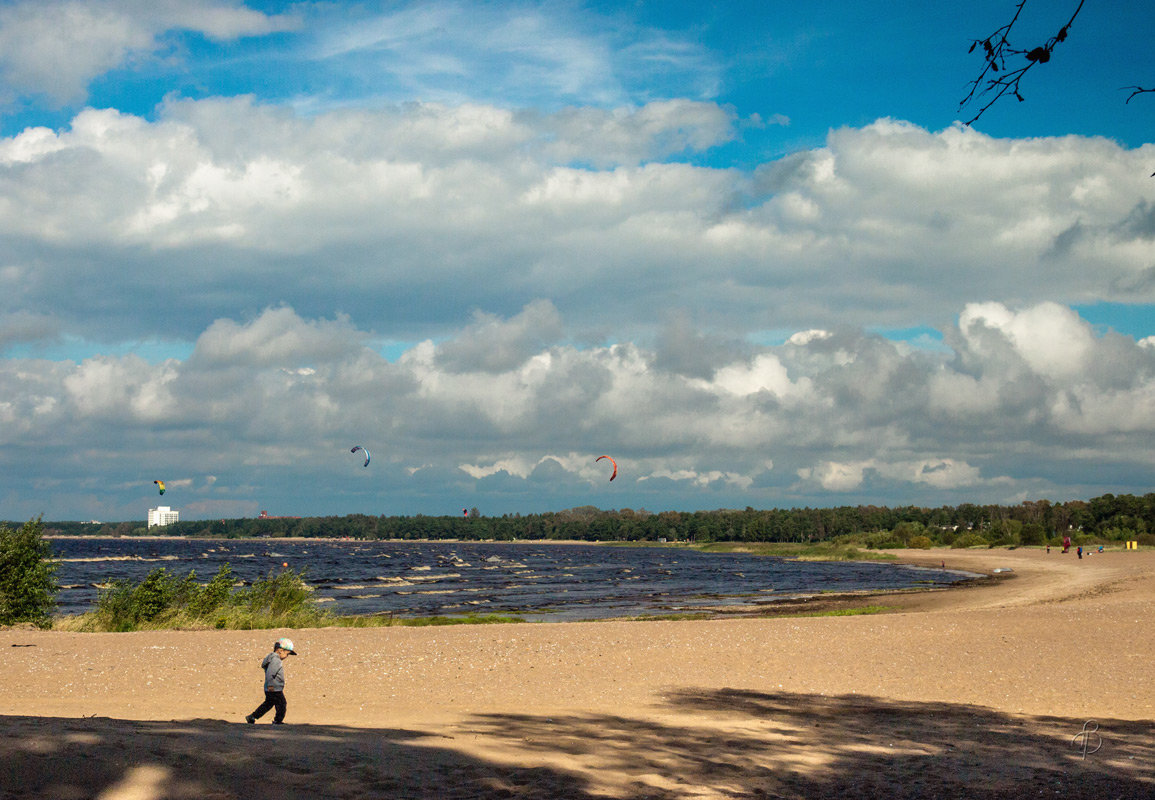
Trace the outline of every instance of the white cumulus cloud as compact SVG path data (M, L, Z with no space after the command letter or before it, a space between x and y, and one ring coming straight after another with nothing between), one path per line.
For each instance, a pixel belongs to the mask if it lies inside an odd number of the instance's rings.
M288 16L270 16L247 7L238 0L16 0L0 7L0 75L11 85L25 93L45 95L60 103L84 99L90 81L106 72L127 65L135 59L147 59L162 49L161 35L174 30L198 32L217 40L259 35L295 28L298 23Z

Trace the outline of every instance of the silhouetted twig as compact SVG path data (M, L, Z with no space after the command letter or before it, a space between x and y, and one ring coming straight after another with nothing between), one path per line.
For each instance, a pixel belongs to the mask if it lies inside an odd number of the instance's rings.
M1046 40L1044 44L1028 49L1020 49L1013 46L1009 39L1013 28L1018 21L1028 0L1019 0L1012 20L998 29L984 39L973 40L969 52L973 52L978 46L982 45L985 65L979 76L969 83L970 89L959 105L960 110L979 98L990 97L975 115L964 124L969 126L980 118L984 112L1000 99L1009 93L1021 102L1024 98L1019 91L1020 82L1029 70L1039 64L1048 63L1055 47L1066 40L1071 26L1083 7L1085 0L1081 0L1069 19L1055 35ZM1021 66L1008 69L1007 58L1023 56L1027 63Z

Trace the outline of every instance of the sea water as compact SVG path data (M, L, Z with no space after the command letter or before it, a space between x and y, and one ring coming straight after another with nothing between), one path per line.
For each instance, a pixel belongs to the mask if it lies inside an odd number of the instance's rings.
M324 607L338 614L392 614L403 617L442 615L497 614L544 620L573 620L684 613L763 604L804 595L946 586L975 577L966 573L873 562L814 562L738 554L710 554L669 547L615 547L585 544L251 539L102 539L56 538L50 544L58 561L59 613L72 614L94 609L99 589L117 578L138 582L159 566L181 579L191 570L205 583L227 562L237 582L249 583L288 568L301 572Z

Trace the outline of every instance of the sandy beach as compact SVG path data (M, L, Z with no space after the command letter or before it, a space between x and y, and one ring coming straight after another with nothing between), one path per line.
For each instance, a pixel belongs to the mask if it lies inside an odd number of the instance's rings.
M868 616L746 618L703 621L623 622L286 631L89 634L0 630L0 798L98 798L102 800L278 797L357 798L1149 798L1155 795L1155 636L1155 552L1109 552L1085 557L1023 550L899 551L903 561L993 574L973 587L871 598L891 611ZM260 661L280 635L291 635L301 653L286 664L289 712L285 726L246 725L243 718L262 700Z

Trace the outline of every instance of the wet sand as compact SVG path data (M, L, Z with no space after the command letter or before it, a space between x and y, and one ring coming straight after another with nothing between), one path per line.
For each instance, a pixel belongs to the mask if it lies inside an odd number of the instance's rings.
M0 798L238 798L271 796L271 784L295 798L552 798L1155 797L1155 636L1155 552L1111 552L1084 557L1022 550L901 551L904 561L987 573L1009 569L974 587L847 601L889 606L889 613L864 616L283 631L96 634L10 630L0 632ZM287 662L288 725L246 725L242 719L262 699L260 660L280 634L292 636L301 655Z

